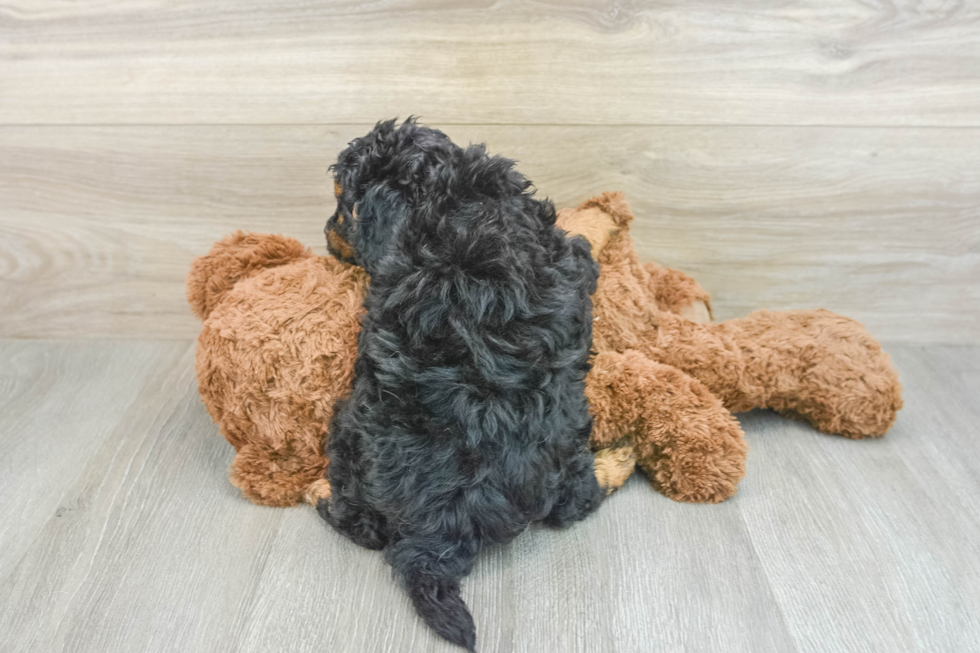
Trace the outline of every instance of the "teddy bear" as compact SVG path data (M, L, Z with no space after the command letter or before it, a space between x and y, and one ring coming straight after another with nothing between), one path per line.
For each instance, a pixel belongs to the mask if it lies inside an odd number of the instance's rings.
M901 404L901 387L887 355L859 323L827 311L759 311L738 319L712 324L709 296L689 275L649 262L639 263L628 231L632 215L622 193L606 193L559 213L557 226L588 239L601 273L593 300L593 358L585 389L595 421L591 440L597 478L608 493L618 489L639 465L655 488L673 500L714 503L730 498L745 473L745 436L732 412L769 407L787 416L808 421L816 429L853 438L878 437L889 429ZM229 480L250 500L263 505L288 506L329 498L324 444L335 401L347 395L351 384L364 295L369 280L364 270L329 257L317 256L290 237L239 232L225 238L193 263L187 282L187 299L203 324L197 343L197 375L202 401L224 436L236 449Z
M330 257L318 257L294 239L278 235L237 232L214 244L210 252L194 261L187 282L187 297L193 311L203 322L196 349L196 368L201 399L222 433L237 451L228 478L250 500L261 505L292 506L305 499L312 503L329 492L325 479L325 425L329 423L336 400L346 395L352 380L362 303L369 278L363 270ZM596 462L597 477L609 491L619 486L634 468L624 449L613 455L602 455ZM601 249L614 228L611 216L598 214L576 224L594 249ZM687 276L670 270L672 292L665 293L676 306L684 305L683 295L707 300L707 295Z
M612 218L614 225L596 258L601 270L593 301L595 358L585 389L595 417L591 443L599 458L612 455L623 461L622 470L633 459L661 493L680 501L718 502L730 497L744 472L745 439L732 414L757 408L772 409L788 417L804 420L817 430L856 439L883 436L892 425L902 404L900 382L887 354L858 322L825 310L756 311L744 317L715 323L699 318L699 299L710 309L706 294L685 275L639 262L628 230L633 217L622 193L605 193L559 213L559 224L570 231L580 224Z

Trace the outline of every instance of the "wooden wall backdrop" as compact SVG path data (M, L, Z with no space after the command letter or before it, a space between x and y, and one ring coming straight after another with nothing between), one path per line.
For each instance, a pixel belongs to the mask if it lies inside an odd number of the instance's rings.
M735 317L756 308L826 307L857 317L884 341L980 343L980 2L931 0L813 0L785 3L725 0L476 2L265 1L261 2L6 0L0 7L0 337L188 338L199 330L184 301L183 282L190 260L232 229L285 232L323 251L321 226L333 208L326 168L344 144L381 118L417 114L461 141L486 141L492 150L514 156L543 193L565 206L607 189L625 190L638 217L635 233L642 255L691 272L713 293L717 317Z

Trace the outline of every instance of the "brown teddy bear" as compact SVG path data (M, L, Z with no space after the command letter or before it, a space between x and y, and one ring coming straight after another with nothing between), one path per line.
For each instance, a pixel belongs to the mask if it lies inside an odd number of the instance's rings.
M609 492L619 487L639 464L657 489L676 501L719 502L731 496L744 473L746 449L743 433L731 413L763 406L807 421L820 430L855 438L880 436L890 427L901 404L900 386L886 354L858 323L826 311L756 312L744 318L711 325L708 295L686 274L637 260L627 228L632 217L621 193L607 193L559 214L559 227L588 238L602 270L594 300L594 359L586 390L596 420L592 438L597 478ZM197 347L197 373L202 400L224 436L237 450L229 478L250 500L265 505L288 506L329 496L323 443L335 401L350 390L367 275L361 269L310 252L296 241L282 236L237 233L216 243L209 254L194 261L187 285L188 301L204 323Z
M631 453L656 488L675 500L715 502L729 498L744 472L745 447L740 429L730 413L768 407L788 416L805 420L820 431L856 438L879 437L889 429L902 405L900 383L887 355L859 323L825 310L769 312L760 310L745 317L715 324L697 320L699 300L708 301L702 290L680 273L639 263L628 230L632 215L621 193L607 193L561 213L558 222L568 230L611 216L615 226L597 256L601 271L594 299L593 347L596 352L586 390L596 420L591 440L598 457L617 456L628 466Z

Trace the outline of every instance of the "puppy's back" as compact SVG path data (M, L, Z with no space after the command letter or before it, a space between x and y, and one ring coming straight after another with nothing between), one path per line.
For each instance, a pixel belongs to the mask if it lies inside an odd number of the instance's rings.
M490 158L471 148L460 164L438 172L427 195L402 226L397 243L374 272L361 336L353 396L338 415L330 448L355 461L335 476L332 455L331 482L343 494L345 475L356 476L358 500L388 529L387 559L399 573L421 616L445 638L472 649L474 641L472 618L459 596L459 579L469 572L478 551L488 542L507 542L532 522L548 519L559 525L582 518L601 497L587 446L591 420L583 391L591 341L591 302L597 271L584 240L568 238L554 227L554 207L525 193L528 185L507 160Z

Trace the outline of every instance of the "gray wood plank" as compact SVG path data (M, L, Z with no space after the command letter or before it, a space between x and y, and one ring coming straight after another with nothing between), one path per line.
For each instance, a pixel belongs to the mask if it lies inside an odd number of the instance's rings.
M980 136L980 129L886 129L828 128L456 126L447 131L461 143L486 141L492 150L518 158L522 170L559 205L572 205L603 190L624 189L638 219L633 229L639 255L688 272L712 293L716 317L726 320L755 310L826 307L863 321L878 338L916 342L980 343ZM191 260L234 229L287 233L324 252L322 227L335 202L325 170L348 140L367 131L366 125L343 127L211 127L0 128L0 334L18 337L63 337L194 338L201 327L187 308L183 285Z
M656 493L641 476L635 476L621 494L614 495L591 520L568 532L543 530L538 540L515 549L514 594L518 650L530 652L543 650L612 651L690 650L695 651L796 651L740 516L737 501L716 506L677 504Z
M734 502L720 506L690 506L675 504L653 491L643 479L635 478L587 521L565 530L531 528L509 545L490 549L481 556L472 575L464 580L463 594L476 620L480 651L573 651L726 650L732 651L795 650ZM419 620L379 554L358 548L325 527L313 511L291 511L284 520L246 623L238 651L267 651L288 640L298 651L455 651L454 647L438 639Z
M173 365L177 356L188 348L186 343L49 342L3 341L0 352L0 487L0 578L6 576L35 539L44 524L59 515L60 506L66 506L64 493L82 478L85 464L99 447L109 440L121 416L138 401L139 392L155 375Z
M740 490L739 503L756 550L801 651L969 651L980 639L980 560L974 543L980 538L980 511L974 498L980 490L976 462L980 447L973 404L980 388L976 374L949 374L952 368L979 363L978 349L895 348L906 389L906 405L892 431L881 440L855 442L816 433L807 427L763 412L741 416L751 449L746 481ZM941 363L930 373L928 364L938 352ZM930 401L930 395L942 395L945 399Z
M561 124L801 124L980 125L980 35L976 3L827 0L806 0L790 3L677 0L634 2L599 0L464 3L444 0L309 3L303 0L225 3L116 1L109 3L38 3L34 0L7 0L0 19L0 123L348 123L416 112L438 123Z
M977 391L980 380L980 348L891 347L906 386L906 405L894 429L883 440L854 442L822 434L773 414L754 412L740 416L751 447L747 475L734 499L717 506L673 504L636 476L587 521L566 530L532 528L509 545L487 550L463 585L485 652L588 651L962 651L978 642L980 511L972 499L980 489ZM218 435L196 396L189 343L173 343L141 384L122 373L128 363L151 369L153 344L127 342L108 355L96 345L0 341L0 386L28 399L55 368L75 388L88 413L73 416L79 428L55 432L48 456L77 465L78 473L59 494L57 507L40 512L40 528L0 583L0 649L19 651L454 651L419 621L378 553L358 548L331 531L308 506L284 511L246 503L225 479L232 450ZM79 383L80 368L102 368L108 376L139 385L124 402L106 404L107 382ZM19 441L42 436L52 401L33 401L21 412ZM22 495L46 486L62 468L58 464L17 482ZM114 413L107 433L92 437L102 426L95 413ZM70 439L90 442L81 461ZM23 351L46 347L52 352L26 359Z
M142 389L134 406L93 452L77 482L61 497L62 509L46 516L47 522L17 566L0 585L0 628L7 646L16 651L224 651L241 626L234 618L249 601L284 512L247 504L225 479L232 452L213 427L197 396L191 344L182 342L180 357Z
M902 372L901 379L907 395L911 397L906 412L910 429L917 437L897 441L896 446L922 485L933 486L938 481L947 491L943 501L949 503L963 519L980 518L974 499L980 484L980 447L977 443L977 434L980 427L980 347L900 347L893 355L896 366Z

